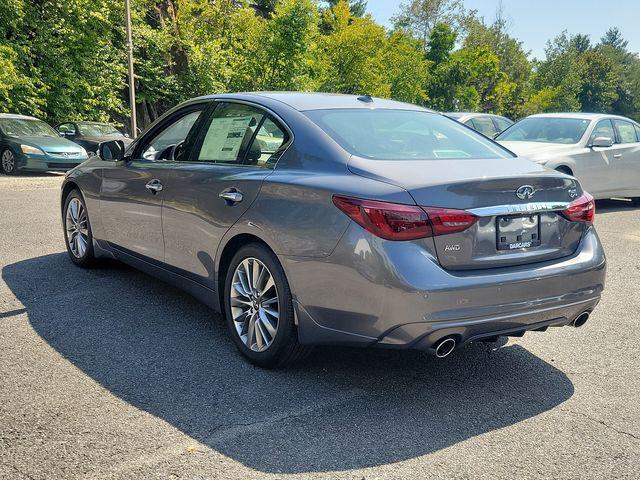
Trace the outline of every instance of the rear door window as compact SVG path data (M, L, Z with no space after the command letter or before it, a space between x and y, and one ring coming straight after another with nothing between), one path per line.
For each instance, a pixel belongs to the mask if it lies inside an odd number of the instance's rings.
M259 158L261 153L256 150L250 151L254 135L262 121L264 117L264 111L249 105L230 103L221 103L216 108L205 129L205 134L198 153L195 159L199 161L218 163L243 163L245 156L252 160Z
M266 117L263 122L258 131L252 145L249 150L254 149L260 149L260 155L252 159L252 164L256 164L262 166L275 164L285 150L289 140L289 135L275 120L270 117Z
M289 136L285 129L276 122L266 111L254 106L230 102L226 102L218 105L208 123L204 128L205 133L202 139L199 151L194 159L203 162L246 165L268 166L275 163L289 141Z
M507 129L507 128L513 124L514 123L504 118L498 117L494 117L493 119L496 125L497 131L497 132L501 132Z
M490 117L484 116L482 117L476 117L472 119L472 123L475 129L484 135L488 137L493 137L497 133L493 122Z
M628 143L634 143L638 141L638 140L634 126L632 123L626 121L614 119L613 122L618 134L619 138L618 142L623 144Z

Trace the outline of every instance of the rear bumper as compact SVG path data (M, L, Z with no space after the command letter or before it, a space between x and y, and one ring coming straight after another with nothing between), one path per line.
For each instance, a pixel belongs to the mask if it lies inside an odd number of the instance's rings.
M330 257L319 259L283 258L283 264L294 292L300 342L310 344L380 345L385 347L427 349L445 336L455 336L459 344L495 335L570 324L581 312L593 310L599 301L605 280L606 262L603 250L594 228L589 228L573 255L557 260L526 265L466 272L451 272L442 269L424 242L389 242L373 237L358 226L352 225Z

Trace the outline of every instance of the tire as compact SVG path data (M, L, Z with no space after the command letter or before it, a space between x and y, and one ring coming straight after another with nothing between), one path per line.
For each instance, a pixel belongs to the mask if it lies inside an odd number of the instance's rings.
M632 204L637 207L640 207L640 197L636 197L632 198Z
M312 348L300 345L295 324L291 292L283 268L274 253L261 244L253 243L243 247L234 255L226 274L224 294L225 314L228 331L241 354L255 365L265 368L275 368L285 366L301 359L309 353ZM250 274L259 278L254 281L245 274L248 269ZM273 316L275 304L278 306L277 317ZM249 293L247 285L252 285L253 292ZM269 276L273 281L273 286L270 286ZM256 296L255 291L261 292Z
M63 218L63 227L65 242L68 254L72 262L79 267L88 268L94 266L96 262L93 246L93 240L90 221L87 208L82 195L79 190L73 189L67 196L64 203Z
M7 175L16 175L18 172L17 164L17 160L15 155L11 149L5 148L0 154L0 171Z

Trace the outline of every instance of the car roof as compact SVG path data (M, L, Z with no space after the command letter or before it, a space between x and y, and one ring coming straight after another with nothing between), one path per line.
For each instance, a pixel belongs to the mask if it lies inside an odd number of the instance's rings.
M106 125L111 126L111 124L107 122L84 121L83 121L73 121L69 122L61 122L64 123L74 123L80 125Z
M423 111L437 113L432 110L412 104L374 97L342 94L303 92L241 92L243 93L210 95L196 99L215 99L258 100L262 98L266 98L280 102L299 111L330 109L389 109Z
M597 113L575 112L566 112L562 113L548 113L538 114L532 115L526 118L568 118L588 120L596 120L610 118L615 118L629 121L633 121L630 119L622 116L610 114Z
M17 114L0 113L0 119L4 118L9 119L20 119L35 120L39 120L38 118L30 116Z
M508 118L500 115L490 113L474 112L445 112L444 115L453 118L457 119L466 118L472 118L484 116L498 118L502 118L508 120Z

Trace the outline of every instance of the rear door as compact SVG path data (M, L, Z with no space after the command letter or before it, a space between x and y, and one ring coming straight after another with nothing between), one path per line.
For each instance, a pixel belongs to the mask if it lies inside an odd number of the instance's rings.
M198 104L183 108L164 120L141 138L130 157L110 168L104 169L100 198L102 222L105 230L105 237L113 247L124 252L160 262L164 261L164 243L162 231L162 202L164 197L163 184L164 173L170 165L174 147L182 143L193 128L207 104Z
M291 134L273 114L256 105L229 101L217 103L204 121L189 153L182 159L176 159L164 173L164 200L162 212L165 250L165 263L182 274L214 289L214 259L217 248L223 236L250 206L257 196L263 180L270 174L275 163L290 141Z
M638 138L635 127L631 122L619 119L613 119L613 122L617 137L613 159L613 167L611 170L611 175L616 183L619 194L628 194L634 196L640 189L640 138Z

